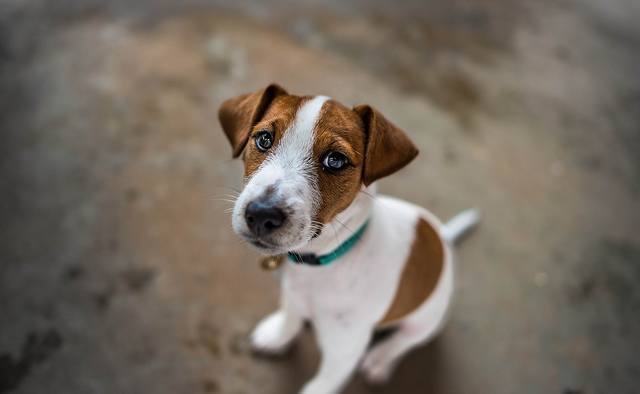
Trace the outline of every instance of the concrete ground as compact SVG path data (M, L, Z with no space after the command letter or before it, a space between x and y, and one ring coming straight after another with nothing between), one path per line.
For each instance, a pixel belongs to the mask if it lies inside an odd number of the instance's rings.
M160 1L0 0L0 393L190 393L269 394L294 393L314 372L318 357L311 333L305 333L289 357L274 360L252 357L247 345L247 332L277 304L277 280L258 269L257 256L231 233L224 195L241 186L241 164L232 160L215 112L221 100L277 81L296 94L328 94L348 104L372 103L410 134L423 153L410 167L380 183L382 191L416 202L446 218L466 207L477 206L485 216L479 229L460 246L457 301L447 328L435 342L408 355L387 387L369 387L356 375L345 393L637 393L640 382L640 230L640 4L635 0L447 1L332 1L327 3L245 0L223 3L208 0Z

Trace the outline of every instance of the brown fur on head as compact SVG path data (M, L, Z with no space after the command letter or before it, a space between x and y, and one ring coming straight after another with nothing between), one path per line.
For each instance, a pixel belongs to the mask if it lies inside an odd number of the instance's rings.
M223 129L232 146L234 158L243 153L247 183L234 208L234 229L255 244L269 245L273 249L287 249L308 241L318 232L320 226L329 222L339 213L348 207L363 187L404 167L418 154L418 150L403 132L389 121L378 111L367 105L361 105L351 109L333 100L321 97L291 95L278 85L272 84L259 91L227 100L220 107L219 116ZM253 201L272 205L285 213L284 224L266 234L257 234L246 222L246 207ZM346 157L348 163L338 171L323 165L330 151ZM272 141L268 150L261 149L259 140L264 137ZM303 235L295 238L294 233Z

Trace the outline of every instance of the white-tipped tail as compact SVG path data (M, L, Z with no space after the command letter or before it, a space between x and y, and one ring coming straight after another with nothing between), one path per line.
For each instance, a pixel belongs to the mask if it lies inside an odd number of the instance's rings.
M480 219L480 215L477 209L468 209L456 215L445 224L442 229L442 234L445 239L446 240L451 243L455 243L458 239L478 223Z

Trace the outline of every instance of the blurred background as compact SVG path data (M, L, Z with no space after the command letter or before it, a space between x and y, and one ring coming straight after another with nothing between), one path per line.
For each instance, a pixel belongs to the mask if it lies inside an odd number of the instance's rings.
M640 2L633 0L544 0L312 1L117 0L0 0L0 393L169 393L292 394L315 372L319 354L308 330L288 357L272 360L252 357L246 338L254 324L277 306L278 281L258 268L257 256L232 234L225 195L241 187L241 163L234 160L216 118L221 100L277 82L297 94L327 94L349 105L371 103L410 134L422 153L406 170L380 182L380 190L423 205L444 219L465 208L478 207L485 216L480 228L460 246L457 299L449 325L436 341L405 358L389 385L372 389L357 375L345 393L556 393L560 394L637 393L640 382L640 227Z

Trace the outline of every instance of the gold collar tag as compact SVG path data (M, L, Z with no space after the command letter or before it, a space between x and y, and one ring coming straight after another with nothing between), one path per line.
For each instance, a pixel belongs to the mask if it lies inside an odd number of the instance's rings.
M260 261L260 265L263 270L268 271L273 271L279 268L282 264L284 260L285 255L278 255L274 256L269 256L261 259Z

